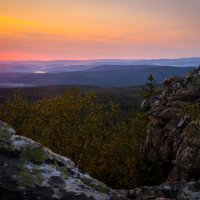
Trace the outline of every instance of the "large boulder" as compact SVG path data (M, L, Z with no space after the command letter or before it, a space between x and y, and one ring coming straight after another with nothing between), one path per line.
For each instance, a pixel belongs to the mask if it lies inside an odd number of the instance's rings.
M104 184L94 179L87 174L82 173L77 169L72 161L65 157L63 157L52 152L40 144L23 136L15 135L15 131L5 123L0 121L0 200L34 200L38 199L47 200L59 199L66 200L98 200L125 199L122 194L111 189Z
M194 104L200 104L200 67L199 67L187 73L185 77L176 79L169 81L168 88L155 98L149 100L150 103L145 107L145 103L142 104L144 108L148 107L147 112L149 119L147 137L143 149L144 154L149 161L154 163L161 162L163 165L168 167L167 178L166 176L167 181L180 181L184 180L187 181L198 180L200 177L200 127L197 127L196 131L193 131L192 127L193 125L190 117L186 116L182 113L182 108L185 103Z

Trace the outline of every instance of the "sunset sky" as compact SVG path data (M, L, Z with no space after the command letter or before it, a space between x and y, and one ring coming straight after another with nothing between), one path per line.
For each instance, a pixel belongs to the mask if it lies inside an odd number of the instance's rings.
M168 58L200 56L200 1L198 0L33 0L0 0L0 60L26 60L42 59L46 60L61 59L87 59L110 58L122 58L126 59L143 58Z

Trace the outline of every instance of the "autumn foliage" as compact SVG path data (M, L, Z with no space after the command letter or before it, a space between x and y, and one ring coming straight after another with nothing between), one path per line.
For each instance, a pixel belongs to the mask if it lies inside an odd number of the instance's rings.
M15 128L18 134L26 136L41 143L57 153L68 157L73 160L78 168L89 173L89 174L115 188L131 188L139 184L137 180L140 175L138 169L142 159L139 153L141 144L143 143L146 133L146 115L141 111L136 111L128 117L122 117L122 110L115 104L111 102L107 103L99 103L94 93L81 93L79 89L66 90L65 95L41 100L31 103L18 94L14 94L12 99L5 101L0 108L0 118L7 122Z

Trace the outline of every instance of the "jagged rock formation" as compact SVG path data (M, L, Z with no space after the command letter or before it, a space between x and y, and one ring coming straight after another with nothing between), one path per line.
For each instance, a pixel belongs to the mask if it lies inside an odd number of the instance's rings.
M34 200L38 199L47 200L59 199L66 200L99 200L124 199L123 195L111 189L104 184L94 179L87 174L82 173L76 169L73 162L67 158L56 154L34 141L22 136L15 135L15 131L5 123L0 121L0 200Z
M142 150L146 158L153 163L161 163L165 168L167 173L165 178L168 182L158 186L147 187L149 186L137 188L129 192L129 197L133 199L142 200L168 200L172 199L181 200L200 200L200 123L196 124L195 131L193 122L189 116L185 116L182 112L183 105L186 103L200 105L200 67L187 73L185 77L182 78L173 76L165 80L164 83L167 87L167 89L157 96L143 102L142 106L147 112L149 119L147 130L147 137Z
M146 158L153 162L161 162L168 167L169 171L167 181L177 181L184 180L189 181L194 180L198 180L200 177L200 129L195 133L189 128L191 124L191 119L181 114L182 106L186 103L200 103L200 67L189 72L185 77L181 78L174 79L170 86L160 95L151 99L145 103L143 102L144 107L149 109L148 113L149 119L147 136L144 147L144 151Z

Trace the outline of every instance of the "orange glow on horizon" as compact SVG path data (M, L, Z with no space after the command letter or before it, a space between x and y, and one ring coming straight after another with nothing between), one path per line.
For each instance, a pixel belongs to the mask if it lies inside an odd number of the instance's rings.
M39 57L39 55L34 55L23 53L0 53L0 59L1 61L16 60L30 60L28 59L32 60L33 59L34 61L34 57L36 59L44 59L43 57Z
M59 0L55 1L37 0L33 2L24 0L8 0L1 3L0 7L1 11L0 18L0 60L35 60L40 59L44 60L61 59L86 59L109 58L150 58L199 56L200 48L199 44L200 40L199 33L200 35L199 21L200 15L198 11L200 2L195 0L182 0L182 4L177 0L161 1L153 0L149 1L145 0L137 0L133 1L127 0L117 0L103 1L91 0L85 1L79 0L69 1Z

